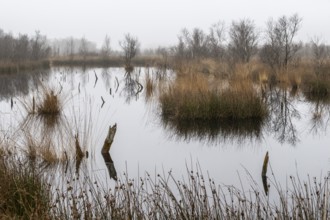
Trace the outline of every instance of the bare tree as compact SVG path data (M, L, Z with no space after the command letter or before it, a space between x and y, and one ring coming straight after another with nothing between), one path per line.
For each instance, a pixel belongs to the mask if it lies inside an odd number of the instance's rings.
M126 34L123 41L120 41L119 44L123 50L124 53L125 65L128 68L132 68L131 61L136 55L139 49L140 45L138 40L137 37L134 37L129 34Z
M261 51L261 58L264 62L269 64L272 68L279 67L287 67L288 64L293 58L297 52L301 48L301 44L294 43L294 38L297 34L302 20L296 13L290 17L283 16L279 18L276 22L272 19L269 20L267 24L267 29L266 33L267 43L263 47Z
M85 60L87 56L88 52L88 48L87 41L85 37L83 37L82 39L81 37L79 49L79 53L83 58Z
M14 51L15 41L14 37L10 34L5 34L2 39L1 42L1 48L0 53L3 60L8 60L6 61L13 59L14 55Z
M74 56L75 46L73 37L71 37L67 43L68 56L69 54L70 56L70 57L72 60Z
M49 56L51 50L49 46L47 44L47 40L46 36L41 35L40 32L41 31L36 31L34 36L31 41L31 45L32 49L31 54L33 59L36 60L37 60L48 57L48 54Z
M192 58L198 58L205 57L207 53L207 38L205 34L202 29L195 28L192 33L191 39L190 42L191 46Z
M163 69L167 69L168 63L168 58L170 54L170 50L168 48L164 47L158 47L155 52L156 54L161 56L162 58L162 62L161 66Z
M314 70L317 76L324 72L323 69L324 66L326 62L329 57L329 50L327 46L323 43L320 42L322 41L318 38L314 38L311 42L312 50L313 54Z
M192 59L206 57L208 52L208 47L207 49L208 42L208 38L206 34L202 30L198 28L194 28L191 34L185 27L183 30L182 28L181 34L179 37L179 42L178 49L182 50L179 52L183 55L184 53L187 58L194 58Z
M101 51L102 56L105 58L109 56L111 51L110 42L110 37L107 35L106 34L104 41Z
M16 41L14 49L14 55L13 60L19 62L24 61L29 59L31 50L30 47L29 37L26 35L21 35L21 33ZM37 58L36 56L35 58Z
M222 45L225 39L225 26L224 22L220 22L213 24L210 28L208 38L208 49L211 57L216 58L220 58L224 56L224 49L223 45Z
M11 33L4 33L0 28L0 60L4 61L23 62L29 60L40 60L46 58L50 55L51 49L47 41L46 36L41 35L39 31L36 31L35 35L31 38L25 34L19 34L19 36L15 38Z
M244 19L237 22L233 21L229 32L230 41L228 47L229 52L233 61L238 62L236 61L245 62L249 62L251 58L257 51L257 45L258 35L256 31L255 25L253 21L248 19Z

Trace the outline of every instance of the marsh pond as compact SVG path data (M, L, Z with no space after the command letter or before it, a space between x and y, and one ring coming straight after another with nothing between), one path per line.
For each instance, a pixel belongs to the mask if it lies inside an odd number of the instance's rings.
M168 85L176 77L174 72L169 70L159 74L157 68L136 68L129 74L122 68L97 68L87 69L62 67L33 73L4 75L0 75L0 144L8 147L8 151L31 157L39 155L45 162L51 164L53 159L57 166L47 165L47 172L54 172L55 176L92 174L97 176L105 184L112 184L118 176L128 173L131 178L142 176L147 172L152 174L172 172L176 178L184 178L188 169L199 169L220 184L235 186L257 184L262 187L261 173L265 154L269 154L269 169L280 183L285 185L290 176L298 174L301 178L326 176L330 169L330 137L328 130L330 115L330 107L326 100L309 100L302 93L275 87L265 93L265 99L269 108L269 116L261 123L254 122L240 123L233 120L221 123L177 123L165 120L162 116L158 96L160 90ZM49 93L59 98L61 111L58 117L49 119L34 113L44 95ZM102 156L101 150L109 128L116 124L117 130L108 157ZM75 163L75 144L77 139L85 156L79 163ZM153 89L148 88L148 80L152 81ZM47 158L46 152L54 159Z

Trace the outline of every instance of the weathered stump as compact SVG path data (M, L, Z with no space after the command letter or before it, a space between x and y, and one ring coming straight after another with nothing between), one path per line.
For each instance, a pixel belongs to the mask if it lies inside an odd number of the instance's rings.
M117 126L116 124L112 126L109 126L109 128L107 136L104 142L104 144L102 148L101 153L104 154L109 153L109 151L113 142L114 137L116 133Z

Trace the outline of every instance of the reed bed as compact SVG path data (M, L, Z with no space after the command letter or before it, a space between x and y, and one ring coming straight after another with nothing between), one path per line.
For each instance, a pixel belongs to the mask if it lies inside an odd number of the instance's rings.
M327 219L329 215L329 202L330 195L328 187L329 182L328 177L320 181L309 179L304 183L298 178L290 177L289 187L283 190L274 179L272 186L277 199L273 200L256 186L252 186L248 189L240 189L233 186L221 186L214 182L211 177L203 175L201 171L187 170L187 178L179 180L175 178L171 171L154 177L147 174L139 179L130 179L126 173L118 180L113 188L107 189L96 181L87 180L84 184L81 184L82 188L75 188L70 181L66 193L58 192L55 196L55 202L51 213L60 217L79 219L174 219L323 219Z
M234 120L254 119L259 120L263 120L267 115L267 107L253 87L253 84L246 81L244 82L231 82L229 85L225 86L210 85L208 78L199 74L192 74L194 75L179 76L174 83L168 89L164 90L160 96L160 103L163 117L167 119L176 120L203 120L207 121L227 119Z
M250 187L239 188L226 185L218 185L209 175L204 175L199 168L195 170L187 169L186 176L178 180L171 171L153 176L147 173L142 177L134 179L129 178L128 174L124 173L112 187L104 185L88 175L83 178L68 178L63 185L56 185L51 175L45 175L39 172L38 165L27 161L23 163L12 159L1 157L0 170L0 217L8 219L34 219L38 218L47 219L328 219L330 207L329 202L330 196L328 176L323 179L309 178L304 182L298 177L290 177L285 189L272 177L267 177L273 198L263 191L253 180Z

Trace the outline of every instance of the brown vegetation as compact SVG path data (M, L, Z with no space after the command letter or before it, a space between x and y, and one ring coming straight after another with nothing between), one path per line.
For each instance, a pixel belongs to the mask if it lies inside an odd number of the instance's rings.
M50 197L48 187L42 179L41 176L35 168L26 162L22 162L18 163L14 158L7 158L1 157L0 160L0 219L49 219L50 215L49 213L50 201Z
M0 158L0 218L5 219L143 219L148 218L155 219L237 219L241 218L248 219L301 219L327 219L329 206L328 202L329 196L328 179L321 180L309 179L305 182L301 181L299 177L290 177L286 188L282 189L275 179L271 179L271 189L276 196L276 200L271 200L263 189L256 185L248 189L244 188L240 189L232 186L218 186L211 177L205 175L199 170L187 170L187 179L177 180L172 173L165 174L152 177L147 173L145 177L137 179L130 179L125 173L123 178L118 178L113 189L109 190L106 186L102 186L87 175L80 181L76 179L65 181L65 185L61 186L48 184L47 178L38 173L39 167L28 162L17 165L12 158Z
M43 115L56 115L60 114L61 108L61 104L58 95L55 94L53 90L45 90L44 93L43 98L40 103L37 104L37 110L38 114Z
M262 101L260 96L254 88L252 83L249 81L239 82L241 81L230 81L227 83L221 83L221 81L217 81L213 76L205 76L201 74L186 74L178 76L173 85L170 85L168 89L164 90L160 96L160 100L163 117L173 120L206 120L206 121L227 119L238 120L250 119L263 120L267 115L267 107Z

